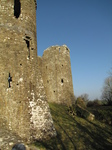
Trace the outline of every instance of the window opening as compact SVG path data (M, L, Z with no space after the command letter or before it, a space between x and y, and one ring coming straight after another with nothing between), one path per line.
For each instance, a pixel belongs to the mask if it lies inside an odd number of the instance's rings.
M14 0L14 14L15 18L17 18L18 19L20 15L21 11L21 5L20 0Z
M64 83L63 79L61 79L61 82Z
M25 40L27 45L28 50L30 46L30 42L27 40Z
M24 39L27 45L28 51L28 58L30 58L30 42L31 38L29 36L25 36L25 39Z
M12 82L12 78L9 72L8 82L9 84L9 89L11 87L10 82Z
M48 79L47 82L48 83L49 83Z
M26 35L26 38L30 40L31 38L30 37Z
M47 70L47 65L46 68Z
M55 91L54 92L55 94Z

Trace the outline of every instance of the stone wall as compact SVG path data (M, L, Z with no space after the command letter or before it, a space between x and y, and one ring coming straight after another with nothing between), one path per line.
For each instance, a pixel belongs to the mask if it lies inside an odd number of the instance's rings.
M37 57L36 20L36 0L7 0L1 0L0 3L0 131L8 131L17 136L26 142L30 142L33 140L40 140L47 139L56 135L56 132L53 125L53 121L47 101L51 102L60 103L68 105L72 105L72 99L74 94L73 89L71 68L70 59L70 51L66 45L60 46L54 46L47 48L44 52L42 57ZM4 141L2 137L0 135L0 140ZM8 142L2 142L6 144ZM8 150L8 144L7 147Z
M36 2L33 0L11 0L5 1L7 0L1 0L0 3L0 127L1 129L5 127L18 135L22 138L28 141L35 139L42 140L40 139L51 137L55 135L56 133L54 129L52 119L47 101L40 70L38 70L37 58L36 27Z
M74 95L73 89L72 76L71 70L70 55L70 51L66 45L62 45L64 46L54 46L47 48L44 52L42 57L38 57L38 62L40 70L41 71L43 80L46 93L49 102L51 102L60 103L70 105L72 104L73 95Z

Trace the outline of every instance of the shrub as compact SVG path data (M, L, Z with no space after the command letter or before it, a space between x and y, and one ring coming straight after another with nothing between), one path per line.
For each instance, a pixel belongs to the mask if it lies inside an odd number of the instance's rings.
M92 107L87 109L92 112L95 116L96 119L102 122L106 123L110 125L112 125L112 107L110 106L111 107L107 106L102 106L98 107Z
M76 105L78 105L84 108L86 108L86 105L84 101L81 97L78 97L76 101Z
M96 99L92 101L90 101L87 103L87 107L88 107L101 106L102 104L100 100Z

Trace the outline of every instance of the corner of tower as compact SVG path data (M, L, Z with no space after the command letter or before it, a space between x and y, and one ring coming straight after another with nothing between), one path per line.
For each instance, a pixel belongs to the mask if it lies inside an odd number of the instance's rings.
M62 47L63 47L70 52L70 50L65 43L64 45L63 43Z

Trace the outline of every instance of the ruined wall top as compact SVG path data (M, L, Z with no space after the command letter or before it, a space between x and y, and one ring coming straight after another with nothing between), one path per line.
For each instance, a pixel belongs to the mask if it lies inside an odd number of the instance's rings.
M51 50L51 51L55 50L59 50L59 52L62 50L67 50L70 54L70 49L66 46L68 45L63 44L65 45L60 46L58 45L54 45L49 47L45 50L44 51L43 56L45 52ZM64 49L61 49L62 48Z

